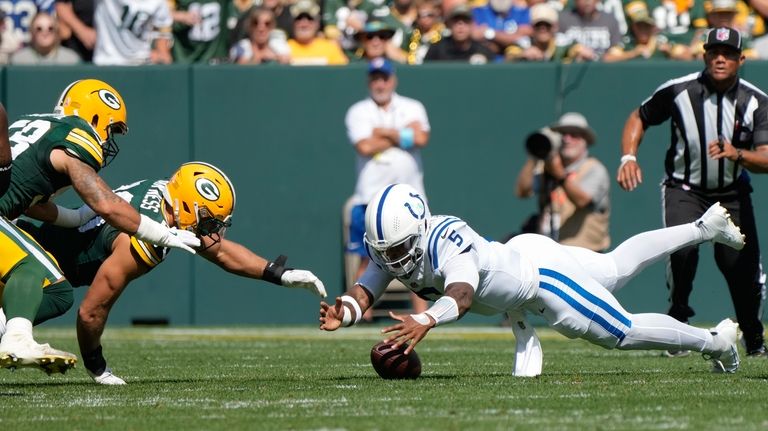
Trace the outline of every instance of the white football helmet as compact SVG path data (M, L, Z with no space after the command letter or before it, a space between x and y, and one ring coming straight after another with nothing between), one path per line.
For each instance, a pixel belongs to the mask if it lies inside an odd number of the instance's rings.
M405 184L390 184L376 194L368 204L365 216L365 222L366 232L364 238L366 248L371 259L383 269L398 277L405 276L414 270L423 257L424 249L422 242L427 229L430 213L423 196L414 188Z

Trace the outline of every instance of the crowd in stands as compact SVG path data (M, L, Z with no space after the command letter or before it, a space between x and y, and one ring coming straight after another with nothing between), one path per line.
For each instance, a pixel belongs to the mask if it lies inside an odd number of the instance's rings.
M729 26L740 31L746 43L745 56L753 59L768 58L768 39L764 22L768 12L768 0L556 0L0 0L0 64L59 64L94 63L98 65L128 65L182 63L288 64L293 65L341 65L384 57L397 63L418 64L436 61L449 61L479 64L502 62L560 61L565 62L595 61L614 62L649 59L692 60L701 59L704 30L716 26Z

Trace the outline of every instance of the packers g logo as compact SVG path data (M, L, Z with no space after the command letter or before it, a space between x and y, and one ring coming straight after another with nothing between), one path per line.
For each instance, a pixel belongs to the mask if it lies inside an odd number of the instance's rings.
M195 181L195 187L198 193L206 199L210 201L214 201L218 200L221 194L219 189L214 182L206 178L200 178Z
M106 105L115 110L120 110L121 104L117 96L110 91L106 89L102 89L98 91L99 97Z

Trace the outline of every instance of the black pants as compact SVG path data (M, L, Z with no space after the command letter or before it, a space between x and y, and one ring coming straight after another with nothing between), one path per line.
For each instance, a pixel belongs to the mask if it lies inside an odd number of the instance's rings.
M713 204L719 201L730 213L734 222L746 237L746 245L742 250L738 251L721 244L714 244L715 260L719 269L726 279L737 317L748 351L756 350L763 345L763 327L761 319L763 287L760 281L762 273L760 265L760 254L754 212L750 196L751 188L748 184L742 184L737 189L722 193L702 192L688 189L681 185L668 183L663 186L664 212L666 226L673 226L695 221ZM699 257L697 245L681 249L671 255L667 278L671 304L668 314L680 321L686 321L695 314L688 302L692 290Z

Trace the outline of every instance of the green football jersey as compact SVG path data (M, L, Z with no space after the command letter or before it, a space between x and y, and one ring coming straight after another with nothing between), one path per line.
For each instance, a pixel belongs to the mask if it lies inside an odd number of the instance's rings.
M60 148L88 165L98 172L102 167L104 158L99 136L88 123L76 116L61 116L52 114L25 115L9 126L9 137L13 159L11 181L8 191L0 199L0 215L12 220L18 217L30 206L38 202L44 202L63 189L71 185L70 179L54 170L50 161L50 154L55 148Z
M175 22L172 29L174 40L172 51L174 60L181 63L208 63L215 59L226 59L228 55L229 33L237 19L237 12L232 1L223 0L175 0L175 10L180 11L194 12L200 16L200 22L192 26ZM232 27L228 24L232 22Z
M79 228L64 228L48 224L39 226L20 219L17 224L32 236L39 244L56 258L65 276L73 286L90 285L102 263L111 255L113 243L120 231L109 225L100 217L96 217ZM127 201L140 213L162 224L166 224L162 213L163 193L167 180L150 181L144 180L117 188L114 192ZM137 255L152 269L166 257L168 249L139 241L132 237L131 246Z

